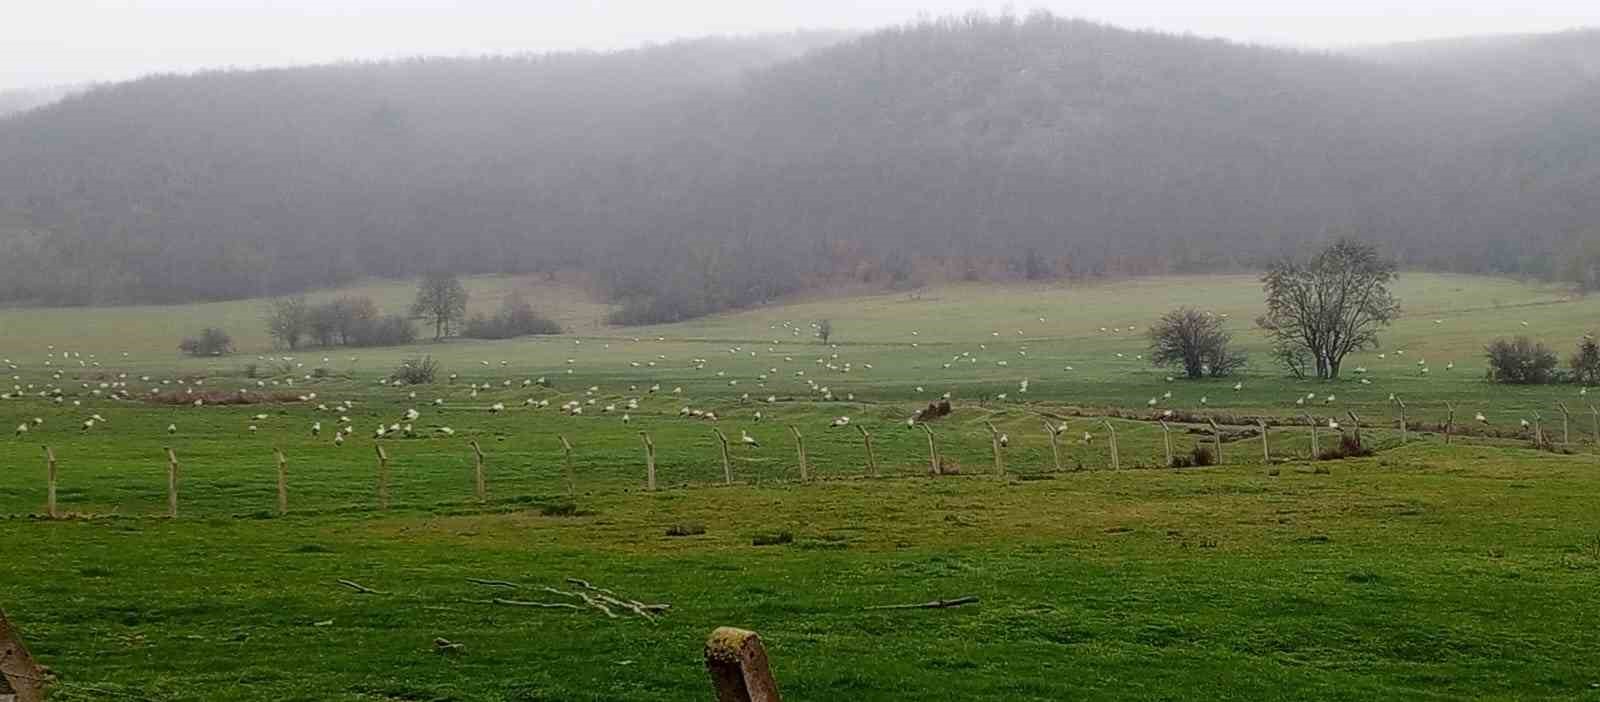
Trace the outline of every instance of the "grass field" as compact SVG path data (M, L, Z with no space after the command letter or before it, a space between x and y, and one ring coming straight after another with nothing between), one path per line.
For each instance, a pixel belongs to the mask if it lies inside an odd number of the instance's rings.
M1253 277L1168 278L1056 286L954 286L909 293L798 302L656 328L616 329L575 288L507 277L469 281L480 310L520 287L575 333L538 339L287 353L266 348L259 301L177 307L0 311L0 356L16 368L0 418L30 431L0 445L0 598L62 682L54 699L260 700L516 700L707 699L699 645L717 624L761 631L786 694L795 699L1539 698L1600 697L1593 591L1600 582L1600 470L1587 395L1577 387L1508 388L1485 383L1481 347L1495 337L1528 333L1565 353L1600 316L1600 303L1513 281L1414 273L1397 287L1407 315L1337 383L1291 380L1269 365L1251 323L1262 303ZM1146 326L1178 303L1222 312L1257 365L1229 381L1173 381L1143 360ZM1270 463L1257 436L1226 442L1220 467L1165 470L1161 430L1151 418L1164 409L1234 421L1272 419ZM549 601L571 576L673 609L659 621L478 603L496 596ZM1354 411L1375 457L1312 463L1303 415L1345 423ZM931 424L952 475L928 477L927 436L905 419L948 391L957 412ZM209 324L228 328L242 352L220 360L178 357L176 340ZM402 358L430 353L456 378L416 389L378 384ZM1412 431L1403 444L1387 397L1404 397L1412 419L1440 423L1450 401L1467 436L1446 447L1436 431ZM1560 439L1559 401L1573 409L1571 453L1534 451L1519 422L1537 417ZM278 394L291 400L224 406L142 400L153 387L164 393ZM78 519L37 520L45 500L43 444L59 456L61 506ZM982 603L948 611L867 611L863 607L974 594ZM180 519L166 520L165 447L183 462ZM374 443L391 455L393 507L376 510ZM871 432L881 477L869 478L860 433L828 427L840 415ZM276 515L274 447L288 456L290 512ZM660 491L645 492L641 430L657 444ZM473 500L471 440L484 448L489 501ZM410 407L421 412L410 438L372 438ZM989 422L1009 436L1004 480L992 468ZM1207 429L1179 423L1172 434L1179 453L1210 440ZM734 485L725 485L713 425L732 437ZM365 286L384 308L404 307L406 285ZM813 480L802 485L790 425L804 434ZM1043 422L1066 423L1057 473ZM576 494L568 497L560 438L572 442ZM809 337L817 319L833 321L833 348ZM342 447L330 440L342 416L356 429ZM466 578L517 581L517 592L472 584ZM456 656L431 651L436 636L464 645ZM1111 472L1109 414L1124 470ZM343 577L383 592L362 595L335 583ZM715 412L717 422L680 417L683 408ZM704 527L701 535L667 536L672 526ZM557 411L567 401L583 405L582 417ZM758 547L780 531L793 540Z

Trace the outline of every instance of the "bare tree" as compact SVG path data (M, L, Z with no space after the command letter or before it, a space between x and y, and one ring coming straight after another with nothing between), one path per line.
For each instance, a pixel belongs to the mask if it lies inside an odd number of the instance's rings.
M311 318L311 309L304 297L289 297L274 299L269 305L266 320L269 335L277 342L291 350L298 348L301 340L309 330Z
M817 324L817 336L823 344L829 343L833 332L833 327L830 319L822 319Z
M440 272L426 275L419 284L416 298L412 310L413 315L430 321L435 329L435 340L443 339L451 333L451 323L462 319L465 314L468 294L458 278L454 274Z
M1246 365L1246 355L1230 349L1231 335L1223 329L1223 319L1216 314L1189 307L1180 307L1165 314L1150 330L1150 357L1153 364L1159 366L1182 366L1186 375L1194 380L1209 375L1215 377L1226 376Z
M1273 264L1262 280L1268 309L1256 322L1273 342L1275 353L1297 376L1310 369L1298 366L1301 361L1313 365L1318 379L1337 379L1345 355L1378 345L1378 331L1399 315L1400 306L1388 287L1397 275L1395 262L1381 258L1373 245L1351 239L1339 239L1307 262L1285 259Z

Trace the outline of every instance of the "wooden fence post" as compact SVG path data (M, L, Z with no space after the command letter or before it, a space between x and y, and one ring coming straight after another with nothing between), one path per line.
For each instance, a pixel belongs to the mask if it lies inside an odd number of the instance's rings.
M1311 441L1311 460L1316 460L1320 453L1318 437L1318 424L1316 419L1308 413L1304 415L1308 422L1310 427Z
M479 444L476 440L470 440L469 444L474 454L474 487L476 500L480 503L485 503L487 499L486 484L484 465L484 455Z
M809 482L809 467L803 437L797 427L790 425L788 428L795 440L801 478L802 483Z
M927 436L930 462L930 474L934 475L938 475L942 474L942 467L938 452L934 434L929 426L925 423L919 423L918 426L924 431Z
M759 637L755 632L728 627L720 627L711 633L704 648L705 663L713 685L717 702L781 702L775 679L772 675L766 653Z
M713 427L713 431L719 441L722 463L724 470L725 484L731 485L733 481L732 476L731 463L729 453L728 440L725 434L719 429Z
M868 471L869 476L874 478L879 477L879 472L871 439L871 434L861 425L857 423L856 427L860 433L863 439L866 454Z
M1570 414L1568 409L1564 402L1558 401L1557 405L1562 415L1563 439L1563 447L1570 446L1570 431L1569 426Z
M1401 441L1403 445L1408 442L1407 428L1406 405L1398 396L1394 396L1394 402L1399 414Z
M1213 430L1214 448L1215 454L1215 465L1223 465L1222 436L1220 428L1213 418L1208 417L1207 420Z
M1454 424L1455 410L1454 404L1446 400L1447 414L1447 420L1445 426L1445 442L1447 445L1452 443L1453 427Z
M563 471L567 486L567 493L569 497L575 497L575 472L572 461L572 446L564 434L557 436L563 447Z
M1264 463L1271 464L1269 441L1269 430L1265 418L1258 418L1257 420L1261 433Z
M1163 437L1166 461L1165 465L1170 468L1174 465L1174 458L1169 424L1163 418L1159 420L1163 433Z
M652 440L646 432L641 431L639 434L642 440L646 455L647 469L647 490L652 492L656 490L656 457L655 448ZM563 436L563 444L570 446L566 441Z
M168 503L168 518L176 518L178 514L178 497L179 463L174 451L170 447L165 449L168 459L167 483Z
M388 510L390 505L389 467L388 462L389 458L382 445L374 445L378 461L378 471L377 490L380 510Z
M1059 432L1057 427L1053 426L1049 420L1044 420L1044 424L1051 448L1054 467L1056 472L1062 472L1062 467L1058 443L1058 436Z
M1108 430L1109 436L1109 445L1112 462L1112 470L1120 470L1119 447L1115 428L1109 420L1102 420Z
M1363 441L1361 435L1361 421L1359 416L1352 410L1346 412L1352 422L1355 440L1358 446L1363 446Z
M992 422L984 421L991 434L991 440L995 475L1003 480L1005 477L1005 471L1000 440L1000 433Z
M1533 411L1534 423L1534 431L1535 449L1543 448L1545 444L1542 429L1542 415L1537 411Z
M1588 405L1591 411L1593 421L1594 439L1597 444L1600 444L1600 408L1596 408L1594 404L1591 403Z
M45 453L47 462L47 498L46 511L52 519L60 517L57 505L57 461L53 449L44 445L43 449Z
M288 510L286 475L286 459L281 449L274 448L274 456L276 460L277 470L277 500L278 512L280 516L286 514Z
M8 620L4 611L0 608L0 700L10 696L16 702L43 702L47 680L44 670L35 662L18 632Z

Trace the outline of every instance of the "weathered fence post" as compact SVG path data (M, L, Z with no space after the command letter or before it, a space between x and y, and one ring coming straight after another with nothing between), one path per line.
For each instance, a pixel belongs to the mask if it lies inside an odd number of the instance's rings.
M1564 402L1558 401L1557 405L1562 415L1563 439L1563 447L1570 446L1570 435L1569 426L1570 414L1568 409Z
M1542 415L1537 411L1533 411L1534 423L1533 425L1535 446L1536 449L1544 448L1545 444L1542 429Z
M47 679L43 669L35 662L18 632L7 619L4 609L0 609L0 700L12 699L16 702L43 702Z
M991 440L995 475L1003 480L1005 477L1005 470L1000 439L1001 434L992 422L984 421L991 434Z
M1265 418L1258 418L1257 420L1261 433L1264 463L1271 464L1269 441L1269 432L1267 423Z
M168 506L168 518L176 518L178 514L178 497L179 463L174 451L170 447L165 449L168 459L167 484Z
M927 436L930 462L930 474L939 476L942 472L941 462L938 453L934 435L930 427L925 423L919 423L918 426L924 431Z
M569 497L575 497L575 472L572 461L572 446L564 434L557 436L563 447L563 470L567 485L567 493Z
M876 461L870 433L862 426L857 423L856 427L860 433L863 439L866 454L868 471L870 477L879 477L879 472Z
M712 632L705 645L705 663L713 684L717 702L781 702L775 679L772 675L766 653L759 637L755 632L728 627L721 627Z
M1310 459L1314 460L1319 456L1320 452L1318 438L1318 424L1315 418L1309 414L1304 415L1310 425L1311 443L1311 452Z
M1352 410L1346 412L1352 422L1355 440L1358 446L1364 445L1361 435L1361 421L1359 416Z
M1109 420L1102 420L1108 430L1109 438L1109 445L1111 456L1113 470L1119 470L1120 466L1119 447L1115 428Z
M1394 404L1398 410L1401 441L1402 444L1406 444L1408 440L1407 429L1406 404L1398 396L1394 396Z
M1452 443L1453 428L1455 415L1455 408L1452 402L1446 401L1447 413L1447 419L1445 425L1445 442L1447 445Z
M647 467L647 490L652 492L656 490L656 454L654 445L649 435L644 431L639 432L645 450ZM563 444L570 446L566 441L563 436Z
M1160 419L1159 422L1163 432L1163 437L1165 453L1165 465L1170 468L1174 465L1174 458L1169 424L1164 419Z
M486 502L487 498L484 464L484 455L479 444L476 440L470 440L469 444L474 454L474 487L476 500L480 503Z
M274 448L274 456L276 460L277 472L277 499L278 513L283 516L288 511L286 475L286 459L281 449Z
M1220 428L1213 418L1208 417L1207 420L1213 430L1214 447L1215 457L1215 465L1223 465L1222 434Z
M788 428L795 440L801 479L802 482L809 482L809 467L803 437L797 427L790 425Z
M1044 420L1045 429L1050 442L1054 467L1056 472L1062 472L1062 467L1058 443L1058 436L1059 432L1057 427L1053 426L1049 420Z
M719 429L713 428L713 431L719 441L722 464L724 470L725 484L731 485L733 481L727 436Z
M375 450L378 461L378 469L377 490L380 510L388 510L390 505L389 466L388 462L389 458L382 445L375 445Z
M1593 421L1594 439L1597 444L1600 444L1600 408L1598 408L1593 404L1591 403L1588 405L1591 411Z
M47 467L47 498L46 511L52 519L60 517L57 506L57 461L53 449L44 445L43 449L46 455Z

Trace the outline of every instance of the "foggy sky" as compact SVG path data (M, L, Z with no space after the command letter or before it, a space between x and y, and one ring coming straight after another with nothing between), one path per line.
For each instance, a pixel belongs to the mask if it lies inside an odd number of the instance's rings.
M45 0L0 0L0 90L129 78L153 72L186 71L210 67L248 67L418 55L450 55L579 49L611 49L693 36L784 31L799 28L870 28L974 10L1024 12L1036 8L1128 27L1200 34L1282 45L1328 47L1476 34L1541 32L1600 25L1600 2L1585 0L1325 0L1316 3L1275 0L1061 0L653 0Z

